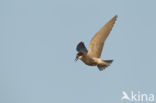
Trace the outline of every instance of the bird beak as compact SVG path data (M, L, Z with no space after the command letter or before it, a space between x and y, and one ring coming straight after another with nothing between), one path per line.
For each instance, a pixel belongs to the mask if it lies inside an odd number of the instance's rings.
M75 62L79 59L76 57L75 60Z

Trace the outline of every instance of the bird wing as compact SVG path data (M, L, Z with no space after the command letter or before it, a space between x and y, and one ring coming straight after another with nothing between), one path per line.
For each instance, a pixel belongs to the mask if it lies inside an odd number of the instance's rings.
M77 45L76 49L77 51L83 53L87 53L88 51L83 42L81 42Z
M95 35L90 42L89 47L88 55L92 56L90 57L95 57L99 58L101 55L102 50L103 48L104 42L112 29L113 26L117 18L117 15L115 16L104 25Z

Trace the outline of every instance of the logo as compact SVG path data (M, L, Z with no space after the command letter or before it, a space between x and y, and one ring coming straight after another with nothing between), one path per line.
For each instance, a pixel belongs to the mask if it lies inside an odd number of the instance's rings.
M138 102L154 102L154 94L148 93L150 94L145 93L141 93L140 91L135 92L133 91L129 92L131 93L129 94L124 91L122 91L122 95L124 96L121 97L121 101L125 101Z

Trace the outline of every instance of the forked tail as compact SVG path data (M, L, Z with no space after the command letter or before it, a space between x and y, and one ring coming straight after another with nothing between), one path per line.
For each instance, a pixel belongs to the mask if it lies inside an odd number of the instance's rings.
M110 66L110 65L113 61L114 60L102 60L105 62L109 64L109 65L105 65L106 64L100 65L101 64L97 65L97 66L100 71L104 70L106 67Z

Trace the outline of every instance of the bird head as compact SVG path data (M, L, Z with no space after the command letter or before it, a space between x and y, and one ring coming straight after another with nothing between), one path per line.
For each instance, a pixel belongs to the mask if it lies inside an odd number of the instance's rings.
M78 59L82 59L83 55L84 54L80 52L78 53L77 54L75 60L76 62Z

